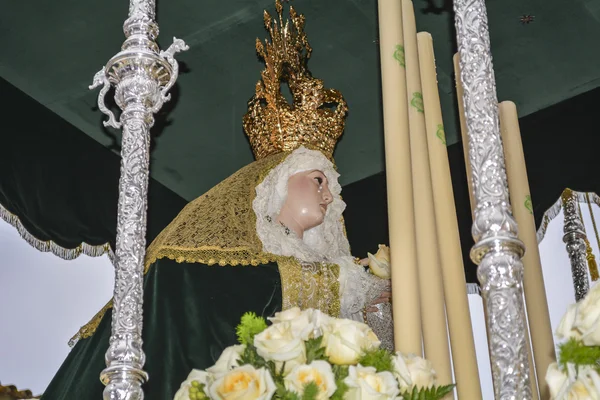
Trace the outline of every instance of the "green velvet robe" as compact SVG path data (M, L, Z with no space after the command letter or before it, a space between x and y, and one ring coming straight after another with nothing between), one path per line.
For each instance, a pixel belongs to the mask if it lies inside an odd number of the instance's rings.
M144 285L143 346L147 359L144 369L149 375L149 380L144 386L145 400L170 400L193 368L204 369L214 364L224 348L236 343L235 329L242 315L249 310L268 318L281 309L282 301L281 281L276 263L257 266L226 266L178 263L168 259L161 259L151 266L146 276ZM75 345L42 397L45 400L84 400L101 399L104 388L98 377L105 366L104 358L109 342L112 315L111 310L107 312L93 336L81 340Z

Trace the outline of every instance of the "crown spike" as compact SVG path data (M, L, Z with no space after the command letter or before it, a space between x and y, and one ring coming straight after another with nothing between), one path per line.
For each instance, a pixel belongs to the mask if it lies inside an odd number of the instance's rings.
M297 13L292 6L289 10L290 18L284 20L282 0L275 0L278 19L273 19L265 9L264 16L265 26L271 38L270 42L266 38L264 43L257 38L256 51L265 63L265 68L261 73L261 80L257 82L254 97L248 102L248 111L243 120L244 129L248 137L254 154L257 160L282 151L291 151L301 146L312 148L320 151L331 159L336 144L344 129L345 117L348 110L347 104L340 92L334 89L325 89L322 80L314 78L307 69L306 64L312 53L304 28L305 16ZM293 97L292 105L288 103L281 91L281 82L287 82ZM330 105L336 107L331 110Z

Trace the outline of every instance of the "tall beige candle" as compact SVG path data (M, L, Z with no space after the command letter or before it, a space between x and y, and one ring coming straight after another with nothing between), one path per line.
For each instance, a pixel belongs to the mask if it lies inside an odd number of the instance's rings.
M402 15L406 62L406 81L409 106L408 110L413 183L413 195L415 215L415 226L420 294L424 352L425 357L432 362L440 384L451 384L452 374L448 341L443 285L440 265L433 200L433 190L429 165L422 92L418 57L416 24L412 0L402 0Z
M390 247L392 270L392 303L394 323L394 338L396 350L409 353L422 354L420 307L418 288L417 262L413 208L410 144L407 111L406 80L404 66L404 51L401 3L396 0L379 0L378 3L384 127Z
M451 346L458 399L481 399L482 396L466 287L466 282L452 185L438 89L432 37L427 31L417 34L420 67L422 83L430 167L433 186L434 202L439 250L442 255L441 262Z
M472 218L474 218L474 203L470 162L469 157L468 132L467 133L466 121L463 98L463 88L460 76L459 54L457 52L453 57L456 87L459 116L461 131L461 136L463 148L465 163L468 187Z
M516 107L513 102L506 101L499 104L501 132L503 142L507 175L513 214L519 227L519 237L524 243L526 247L526 252L523 258L524 270L524 290L527 307L532 312L528 313L529 324L533 350L533 356L538 377L540 398L544 399L549 398L549 390L544 378L546 372L549 365L556 360L555 350L544 283L540 257L536 234L535 224L525 161L520 132Z

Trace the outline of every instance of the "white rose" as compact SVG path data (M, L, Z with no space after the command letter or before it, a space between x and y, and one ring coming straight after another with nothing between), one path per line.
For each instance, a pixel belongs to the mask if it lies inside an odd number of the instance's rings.
M200 384L207 385L209 378L209 374L206 372L201 370L193 369L190 373L185 381L181 385L179 389L174 396L174 400L181 400L200 399L204 398L199 391Z
M269 372L264 368L256 369L250 365L245 365L236 368L228 372L217 379L210 385L208 392L211 399L216 400L270 400L276 390L275 384Z
M321 360L317 360L308 365L297 365L284 379L285 388L302 396L305 387L309 382L314 382L319 389L316 400L325 400L331 397L335 392L337 388L334 375L330 364Z
M587 293L586 297L577 304L577 313L575 319L574 326L581 334L581 338L584 344L590 346L596 346L600 345L600 286L596 285Z
M344 400L383 400L394 399L399 393L398 384L392 373L388 371L377 373L375 367L363 367L360 365L349 367L349 374L344 380L349 389L344 396Z
M561 339L567 339L573 337L577 339L581 338L581 334L574 328L575 319L577 315L577 304L572 304L568 306L567 311L561 320L558 327L556 331L556 336Z
M311 316L313 309L303 311L296 307L293 308L277 313L273 317L267 318L274 324L285 322L289 322L291 324L291 328L295 336L302 338L302 340L307 340L311 337L314 330L314 325Z
M345 365L356 364L363 352L379 348L381 343L368 325L358 322L346 319L332 319L324 328L324 332L322 345L325 349L325 354L329 357L329 361L334 364L341 365Z
M561 370L556 363L552 363L549 367L546 374L546 381L549 387L551 395L551 399L562 400L598 400L600 395L600 377L593 367L584 366L577 369L574 364L568 364L566 373Z
M380 244L377 253L374 255L370 253L367 253L369 260L368 266L372 273L380 278L385 279L390 279L391 275L390 258L390 251L388 246Z
M310 309L310 316L311 322L313 326L314 331L313 332L313 336L316 337L322 336L324 333L335 319L317 309Z
M279 368L284 361L286 363L285 372L289 372L295 365L302 364L306 361L306 351L304 342L300 336L295 335L290 321L285 321L272 325L254 337L254 345L257 349L257 353L266 360L273 360Z
M395 375L399 383L401 391L411 391L414 385L419 389L431 387L436 384L436 373L430 361L417 356L413 354L407 354L407 355L397 352L393 359L394 368Z
M217 377L239 366L238 362L246 347L245 345L233 345L225 349L213 367L207 368L207 371Z

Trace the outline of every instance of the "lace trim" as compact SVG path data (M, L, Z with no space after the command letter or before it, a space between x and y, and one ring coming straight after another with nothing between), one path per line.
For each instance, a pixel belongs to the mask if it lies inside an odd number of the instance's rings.
M540 227L537 232L537 239L538 245L544 239L549 223L561 212L562 208L562 192L561 195L557 201L544 213ZM565 189L563 193L569 190L576 195L579 203L588 203L588 196L591 203L594 203L600 207L600 197L596 193L590 192L589 193L583 192L572 191L571 189Z
M18 216L8 211L5 207L0 204L0 218L16 228L21 237L33 247L42 252L50 252L59 257L66 260L71 260L76 258L83 254L93 257L101 256L107 253L110 260L114 265L114 253L109 243L98 245L91 245L83 242L77 247L70 249L60 246L51 240L45 241L40 240L30 233L26 229L21 222Z

